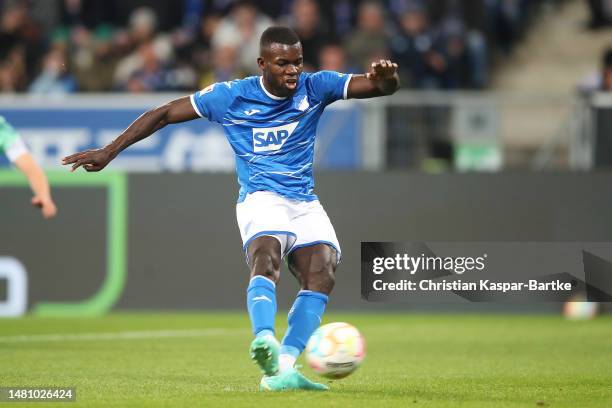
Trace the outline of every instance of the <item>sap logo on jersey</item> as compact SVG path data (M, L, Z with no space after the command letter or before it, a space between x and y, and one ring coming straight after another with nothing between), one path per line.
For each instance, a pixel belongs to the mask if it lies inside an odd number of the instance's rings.
M299 122L295 122L286 125L269 128L252 128L253 138L253 148L254 152L266 152L279 150L285 143L295 130Z

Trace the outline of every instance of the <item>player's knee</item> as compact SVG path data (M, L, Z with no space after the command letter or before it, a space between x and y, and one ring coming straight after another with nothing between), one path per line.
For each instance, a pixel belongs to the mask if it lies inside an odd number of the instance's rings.
M253 253L251 265L251 277L260 275L272 280L274 282L278 281L280 273L280 258L269 251L260 248Z
M310 290L327 294L331 293L335 284L335 266L331 261L326 261L317 268L311 269L305 277L304 288Z

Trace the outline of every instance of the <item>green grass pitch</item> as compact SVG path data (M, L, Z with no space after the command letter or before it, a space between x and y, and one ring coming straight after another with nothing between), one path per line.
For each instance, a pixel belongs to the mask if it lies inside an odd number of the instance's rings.
M248 358L249 324L244 313L179 313L173 314L129 313L88 319L26 318L0 320L0 386L77 386L77 403L21 403L14 406L117 407L304 407L372 407L612 407L612 317L601 317L592 321L569 322L558 316L383 314L327 314L323 322L346 321L358 326L366 338L368 354L363 366L349 378L331 383L331 391L326 393L293 392L270 394L257 391L260 375ZM279 313L279 328L285 330ZM314 377L312 372L305 368L306 375Z

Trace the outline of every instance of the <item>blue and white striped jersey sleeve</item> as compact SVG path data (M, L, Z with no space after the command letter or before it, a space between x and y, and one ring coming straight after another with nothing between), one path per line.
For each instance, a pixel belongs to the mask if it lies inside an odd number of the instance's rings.
M236 83L228 82L222 82L213 84L191 95L191 102L194 109L199 116L221 124L223 118L234 98L231 87Z
M330 104L341 99L347 99L348 87L352 75L341 73L334 71L320 71L311 75L311 78L314 90L325 104Z

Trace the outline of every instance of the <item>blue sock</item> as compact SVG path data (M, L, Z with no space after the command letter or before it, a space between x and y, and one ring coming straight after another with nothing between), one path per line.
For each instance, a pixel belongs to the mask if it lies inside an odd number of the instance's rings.
M277 309L275 284L269 279L263 276L257 275L252 278L247 289L247 306L252 326L253 334L257 337L270 334L274 335L274 326L276 311Z
M285 336L282 341L280 354L289 354L296 357L303 351L311 335L319 326L328 300L328 296L322 293L305 290L301 290L298 295L288 315L288 321L289 325Z

